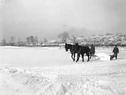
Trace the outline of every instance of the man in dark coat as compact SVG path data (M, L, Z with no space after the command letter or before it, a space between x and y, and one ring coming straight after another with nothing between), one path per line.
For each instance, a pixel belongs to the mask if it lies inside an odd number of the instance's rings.
M117 60L118 52L119 54L119 50L116 44L113 50L114 56Z
M119 52L119 50L116 44L113 50L113 52L114 54L110 56L110 60L111 60L115 57L116 60Z
M95 47L92 43L90 50L91 57L92 56L94 56L95 52Z
M95 47L92 43L90 50L90 60L91 58L91 57L95 55Z

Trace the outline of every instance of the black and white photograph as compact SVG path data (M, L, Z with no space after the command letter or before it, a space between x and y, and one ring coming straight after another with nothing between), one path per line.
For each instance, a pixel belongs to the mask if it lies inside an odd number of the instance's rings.
M0 95L126 95L126 0L0 0Z

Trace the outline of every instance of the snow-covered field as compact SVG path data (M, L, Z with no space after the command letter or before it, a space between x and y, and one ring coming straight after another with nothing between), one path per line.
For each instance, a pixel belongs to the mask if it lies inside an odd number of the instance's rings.
M81 57L78 63L72 61L70 55L70 53L66 52L65 51L61 46L61 48L57 47L52 48L51 46L50 48L44 47L35 47L37 48L29 47L0 47L0 95L126 95L126 48L120 48L120 52L118 60L114 60L110 61L109 58L110 53L111 55L112 48L96 48L96 53L97 57L92 59L90 62L86 62L87 58L86 56L85 58L85 62L81 63Z

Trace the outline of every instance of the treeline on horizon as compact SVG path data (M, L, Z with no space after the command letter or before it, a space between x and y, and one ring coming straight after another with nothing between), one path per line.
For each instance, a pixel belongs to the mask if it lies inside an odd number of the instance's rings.
M42 38L44 39L40 41L37 36L33 36L33 35L26 37L26 40L24 41L20 40L16 41L16 39L12 36L9 41L6 41L6 39L1 40L0 42L0 46L20 46L35 47L54 46L60 46L65 44L66 43L74 43L72 44L76 43L89 45L94 44L96 46L112 46L116 45L121 46L126 46L126 35L118 34L112 34L108 33L104 35L93 35L89 37L87 37L87 38L83 36L71 35L67 32L62 32L64 33L60 33L58 36L58 40L53 40L49 41L48 39L44 38Z

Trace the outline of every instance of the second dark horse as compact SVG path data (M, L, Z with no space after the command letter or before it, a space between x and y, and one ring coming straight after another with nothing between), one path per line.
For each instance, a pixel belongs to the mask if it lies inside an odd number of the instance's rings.
M66 51L70 50L71 56L71 57L73 60L74 62L75 60L75 56L77 53L77 58L76 62L78 62L81 54L82 60L83 63L84 61L84 55L85 53L88 58L87 62L88 61L90 60L90 48L88 46L78 45L78 43L77 43L74 45L65 43L65 49Z

